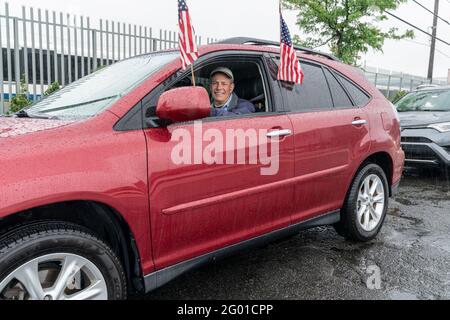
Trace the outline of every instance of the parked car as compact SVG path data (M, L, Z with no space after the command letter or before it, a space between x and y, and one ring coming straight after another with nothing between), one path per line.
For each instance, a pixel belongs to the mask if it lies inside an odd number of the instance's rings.
M409 167L434 167L447 169L450 164L450 87L435 87L414 91L408 94L396 103L397 108L401 122L402 132L402 146L406 155L405 165Z
M114 64L73 83L13 117L0 117L0 299L122 299L132 292L148 292L163 285L186 271L240 250L321 225L333 225L340 235L358 241L369 241L379 233L386 215L389 197L397 190L403 169L404 154L400 146L400 124L394 109L376 88L357 70L328 55L299 47L305 79L303 86L276 81L280 53L273 43L254 39L234 38L220 43L201 47L199 60L195 64L196 87L192 87L190 70L182 71L178 52L174 50L141 55ZM192 163L175 163L173 153L179 142L173 139L176 133L196 134L199 125L220 137L233 129L244 134L253 130L266 133L257 144L258 150L269 149L279 158L278 169L270 174L261 174L265 164L250 161L252 145L246 141L227 147L232 156L245 150L245 156L236 163L209 163L200 157ZM252 114L211 118L208 92L210 72L219 66L229 68L234 71L237 96L252 101L258 111ZM200 153L205 150L207 140L200 142ZM224 155L225 150L216 150L216 157ZM195 142L186 142L189 147L198 148Z

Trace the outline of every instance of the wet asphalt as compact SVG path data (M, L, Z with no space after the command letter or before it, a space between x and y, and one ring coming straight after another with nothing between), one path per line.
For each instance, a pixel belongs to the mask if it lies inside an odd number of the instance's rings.
M305 231L293 237L222 260L183 275L161 288L137 299L161 300L166 299L259 299L303 299L396 299L450 299L450 183L441 172L407 171L404 176L398 195L391 199L388 214L383 228L378 237L369 243L355 243L347 241L337 235L332 227L321 227Z

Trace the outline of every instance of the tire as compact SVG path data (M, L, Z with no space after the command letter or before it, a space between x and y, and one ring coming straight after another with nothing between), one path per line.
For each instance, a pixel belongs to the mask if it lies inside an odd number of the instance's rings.
M334 227L338 234L349 240L361 242L366 242L375 238L381 230L388 209L389 197L388 181L382 167L372 163L366 163L361 168L356 175L348 192L341 213L341 220ZM367 188L365 182L369 183L368 194L366 198L366 192ZM375 187L374 195L369 195Z
M110 248L86 229L77 225L63 222L52 222L48 221L21 227L0 236L0 299L27 300L87 300L91 299L108 300L126 299L126 278L120 261Z

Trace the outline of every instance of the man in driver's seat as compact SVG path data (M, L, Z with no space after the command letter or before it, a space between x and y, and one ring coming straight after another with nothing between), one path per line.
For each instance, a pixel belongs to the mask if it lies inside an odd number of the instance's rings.
M254 105L249 101L239 98L234 92L234 75L230 69L223 67L219 67L210 73L211 85L211 91L213 98L213 100L210 117L229 116L254 113L256 111Z

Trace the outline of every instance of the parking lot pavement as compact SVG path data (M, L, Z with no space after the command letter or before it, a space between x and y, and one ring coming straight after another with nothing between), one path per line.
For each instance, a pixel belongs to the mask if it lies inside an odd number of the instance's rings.
M423 173L410 172L403 178L399 194L390 203L390 207L385 224L378 238L370 243L360 244L349 242L338 236L331 227L322 227L306 231L292 238L241 254L191 272L184 275L158 290L137 298L152 299L450 299L450 187L447 179Z

